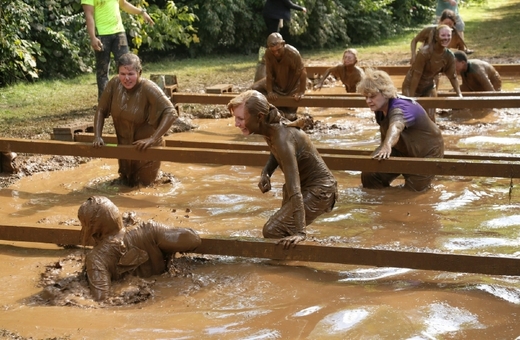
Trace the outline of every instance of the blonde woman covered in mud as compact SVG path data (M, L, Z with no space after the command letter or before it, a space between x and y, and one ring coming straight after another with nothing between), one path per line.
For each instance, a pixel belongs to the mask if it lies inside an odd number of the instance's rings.
M235 126L241 130L243 135L259 134L263 136L270 150L269 158L261 173L261 177L258 186L263 194L271 190L271 183L270 178L278 167L283 171L285 180L283 187L283 199L281 208L266 222L263 228L263 236L267 238L280 238L280 243L287 247L294 245L306 238L305 227L310 224L319 216L332 210L338 197L336 180L305 132L298 127L299 120L292 122L282 117L277 108L270 104L265 96L256 90L250 90L240 94L229 102L228 108L235 118Z
M166 255L181 252L188 252L193 250L201 244L201 239L195 231L189 228L175 228L152 221L148 222L142 222L135 228L128 230L124 227L119 210L115 204L107 198L102 196L93 196L83 203L78 210L78 216L82 227L81 232L84 246L90 239L94 241L95 246L86 256L86 270L91 293L94 299L99 301L107 299L110 294L111 282L120 279L129 274L141 277L147 277L164 273L166 269Z
M365 76L357 86L357 92L365 96L368 107L375 113L375 119L380 127L380 145L372 154L372 158L381 160L396 157L442 158L444 154L444 141L440 130L434 122L430 119L422 106L412 99L397 95L397 90L390 77L386 72L370 69L365 71ZM371 189L380 189L388 187L401 174L391 173L382 173L362 172L361 179L363 187ZM405 179L404 188L413 191L422 191L429 188L434 177L433 175L402 174Z

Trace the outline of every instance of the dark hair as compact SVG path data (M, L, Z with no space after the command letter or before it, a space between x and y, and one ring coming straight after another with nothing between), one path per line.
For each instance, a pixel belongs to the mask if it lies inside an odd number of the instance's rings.
M457 24L457 17L455 12L451 10L447 9L443 11L440 17L439 22L446 20L444 19L448 19L452 20L455 25Z
M140 59L137 55L130 53L125 53L118 59L117 63L117 67L119 70L119 67L124 66L133 66L133 67L138 74L141 74L142 70L141 60Z
M457 50L453 52L453 53L457 61L462 62L466 62L468 61L466 53L462 51L458 50Z

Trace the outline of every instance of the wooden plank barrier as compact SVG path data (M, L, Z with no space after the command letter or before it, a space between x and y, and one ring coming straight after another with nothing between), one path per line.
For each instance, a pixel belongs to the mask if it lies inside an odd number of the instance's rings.
M255 258L262 258L286 261L297 261L330 263L382 267L408 268L412 269L475 273L494 275L520 275L520 258L431 253L346 247L337 245L331 246L321 245L306 241L300 243L293 248L285 249L280 245L276 244L276 240L252 238L239 238L203 236L201 245L192 253ZM56 228L0 225L0 240L20 242L30 242L47 243L63 245L81 245L79 229L63 229L58 226Z
M264 166L269 154L267 151L186 148L153 147L141 152L129 145L107 146L100 148L94 148L91 143L31 140L8 138L1 138L0 143L0 151L10 151L28 153L90 157L142 160L157 160L182 163L192 163L253 166ZM395 157L382 161L373 159L368 156L332 154L322 154L323 159L331 170L345 170L377 172L427 174L450 176L470 176L516 178L520 178L520 162L516 161L468 159L463 160L455 159L413 158Z
M373 66L362 66L363 69L371 68L381 70L386 72L392 76L403 76L407 73L410 68L410 65L375 65ZM492 64L496 70L501 76L512 75L516 75L520 74L520 64ZM306 70L309 76L316 74L319 75L323 75L328 68L335 66L336 65L306 65Z
M235 141L231 142L199 141L189 141L165 139L165 147L180 148L215 149L236 150L269 151L268 146L263 142L260 144L255 144ZM497 161L520 161L520 156L516 156L511 154L499 153L475 153L469 154L464 152L450 151L445 151L444 159L449 159L488 160ZM321 154L328 154L370 156L373 150L345 149L330 148L324 147L316 147ZM74 141L79 142L92 143L94 137L94 133L76 133ZM103 140L109 144L117 144L117 136L113 135L103 135Z
M493 96L481 97L438 97L434 98L430 97L421 97L415 99L425 108L456 109L509 108L515 108L520 107L520 96L505 96L501 97ZM281 96L275 101L271 101L272 104L278 106L294 106L295 104L300 107L323 107L368 108L364 97L332 96L313 96L305 95L302 99L296 102L294 98L289 96ZM227 105L237 94L205 94L181 93L177 92L172 94L171 99L173 103L192 103L220 105Z

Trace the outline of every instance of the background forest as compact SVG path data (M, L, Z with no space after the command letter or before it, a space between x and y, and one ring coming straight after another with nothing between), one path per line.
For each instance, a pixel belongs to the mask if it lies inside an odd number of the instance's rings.
M265 0L180 0L176 1L156 0L130 0L135 6L146 8L157 25L152 26L145 24L140 16L132 16L122 12L125 28L133 51L148 59L152 59L170 56L193 58L198 56L231 53L255 54L259 46L264 45L267 32L261 13ZM83 11L79 0L0 0L0 88L22 81L34 81L38 79L69 78L93 70L94 57L86 30ZM399 34L408 29L432 22L436 0L292 0L308 8L308 13L293 11L291 23L286 23L281 33L287 42L301 49L313 49L373 43ZM484 0L470 0L470 2L480 2Z

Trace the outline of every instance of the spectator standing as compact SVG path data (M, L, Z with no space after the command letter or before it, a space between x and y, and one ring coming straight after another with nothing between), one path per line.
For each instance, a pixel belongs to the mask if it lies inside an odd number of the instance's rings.
M264 6L263 13L262 13L268 30L268 34L276 32L280 32L280 30L283 26L283 21L289 22L291 18L291 9L296 10L302 11L305 13L307 12L306 8L301 6L294 3L289 0L267 0Z
M154 22L144 8L137 8L125 0L80 0L85 14L87 31L91 41L91 46L95 52L96 64L96 77L98 89L98 101L107 83L110 65L111 53L113 54L116 61L124 54L129 52L127 39L121 16L120 9L130 14L141 15L146 22L153 26Z

